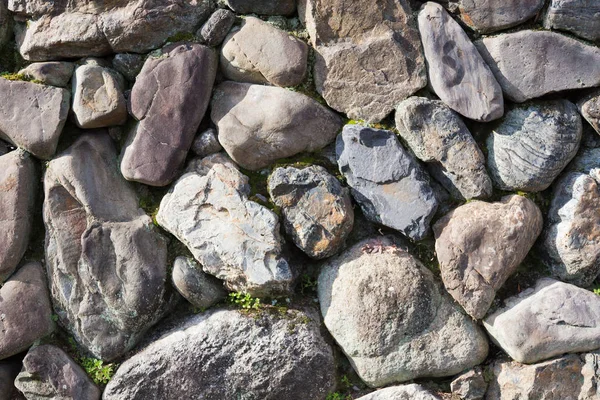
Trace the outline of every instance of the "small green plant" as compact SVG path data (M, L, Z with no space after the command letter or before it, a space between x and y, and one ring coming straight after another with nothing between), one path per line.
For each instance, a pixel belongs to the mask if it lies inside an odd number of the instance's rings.
M600 295L600 287L596 288L594 288L593 291L593 293L597 294L595 295Z
M352 396L339 393L340 392L335 392L327 395L326 400L352 400Z
M51 318L53 322L57 322L59 320L59 316L57 314L53 314L52 313Z
M301 279L300 286L300 290L302 294L304 294L312 292L316 292L318 284L318 283L317 279L313 278L309 275L307 274L303 274Z
M2 78L13 81L24 81L41 84L42 82L38 80L31 78L28 76L23 74L6 72L2 72L0 75Z
M105 385L109 382L113 375L115 371L115 364L113 363L104 364L102 360L86 357L80 357L79 362L80 364L93 381L98 385Z
M248 310L259 310L261 306L260 299L252 297L250 294L246 293L237 292L229 293L228 298L229 302L243 309Z

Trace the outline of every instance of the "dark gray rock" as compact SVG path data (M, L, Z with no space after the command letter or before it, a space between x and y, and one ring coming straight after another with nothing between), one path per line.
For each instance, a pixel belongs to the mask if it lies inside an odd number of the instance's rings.
M126 179L154 186L164 186L170 183L177 175L184 162L200 123L208 106L216 73L218 60L214 50L198 44L181 43L169 45L147 59L142 70L138 76L131 92L131 114L139 121L131 131L122 152L121 171Z
M570 32L582 38L593 41L600 41L600 3L594 0L551 0L550 5L547 10L544 22L544 27L548 29L555 29Z
M74 64L70 62L50 61L52 62L46 62L32 63L25 68L20 70L19 73L31 79L39 81L44 84L61 87L66 87L71 79L74 69Z
M226 297L226 293L223 287L223 283L217 279L203 272L199 264L193 260L185 257L177 257L174 262L172 276L173 284L180 294L193 305L200 309L205 309L210 307L222 300Z
M128 81L134 82L137 76L141 70L144 64L145 60L145 56L143 55L132 53L120 53L116 54L112 60L112 67L117 71L123 75Z
M428 235L430 222L436 211L438 204L426 174L417 162L401 145L393 132L369 128L358 125L346 125L336 141L336 152L339 169L352 189L352 195L359 204L366 217L370 220L397 230L414 240L419 240Z
M220 151L224 150L218 140L217 133L216 129L210 128L205 131L199 134L194 140L191 147L191 151L199 157L202 158Z
M593 128L596 132L600 134L600 91L594 91L594 92L584 97L578 101L577 105L579 110L581 114L585 119Z
M589 174L593 169L600 168L600 148L582 148L578 154L567 167L566 171L580 172L584 174Z
M203 25L196 35L198 37L208 46L215 47L221 44L229 32L233 25L236 17L234 13L225 9L217 9Z
M269 0L224 0L225 4L234 11L239 14L252 14L275 15L288 15L293 14L296 9L296 0L279 0L275 1Z
M501 1L493 0L451 0L450 4L458 8L459 13L459 17L466 25L480 33L490 33L509 28L520 24L536 16L541 10L546 0L505 0Z
M419 385L415 384L406 385L396 386L378 390L362 397L358 398L358 400L439 400L440 398Z
M452 394L457 396L462 400L483 400L485 394L488 386L482 370L479 366L464 373L463 373L451 382L451 388Z

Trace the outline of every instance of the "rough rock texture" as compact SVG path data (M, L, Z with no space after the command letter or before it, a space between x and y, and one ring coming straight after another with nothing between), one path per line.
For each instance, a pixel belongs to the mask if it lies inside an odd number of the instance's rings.
M274 15L288 15L293 13L296 9L296 0L279 0L275 1L271 0L224 0L228 7L239 14L251 14Z
M358 398L358 400L440 400L438 396L434 395L419 385L415 384L409 384L411 385L406 385L391 387L379 390Z
M279 223L276 214L255 202L248 200L250 189L247 179L227 157L220 153L192 163L185 174L179 179L162 199L157 216L158 223L187 246L196 259L200 262L205 272L225 281L230 290L248 292L253 295L266 296L288 291L292 278L292 272L288 263L282 256L282 239L279 232Z
M194 140L191 147L191 151L198 156L202 158L220 151L223 149L220 143L219 143L216 130L212 128L210 128L198 135Z
M121 54L116 54L112 60L112 67L117 71L123 75L126 79L133 82L134 81L144 65L145 59L144 55L137 54L131 53L119 53Z
M321 271L318 281L318 294L325 325L349 359L359 376L372 388L422 377L450 376L480 363L487 355L488 345L485 335L470 318L462 313L436 281L432 273L410 254L396 246L386 237L360 242L325 265Z
M352 119L363 119L369 122L378 122L391 112L398 102L414 93L426 85L425 62L418 33L412 16L412 12L406 0L378 0L365 2L361 0L300 0L298 6L299 17L304 21L317 55L314 72L316 87L329 106L348 115Z
M131 114L139 121L131 131L124 147L121 164L121 172L126 179L136 181L154 186L164 186L170 183L177 175L184 162L200 123L208 106L216 73L218 60L214 50L198 44L179 43L166 46L158 55L149 57L137 78L131 93Z
M211 117L218 129L220 143L234 161L243 167L252 170L256 170L266 166L278 159L292 156L303 151L311 152L319 150L331 142L342 126L341 118L333 112L305 95L280 88L226 81L217 86L213 97Z
M579 110L581 114L589 124L593 127L596 132L600 134L600 91L596 91L581 99L577 104Z
M419 12L418 23L428 67L430 85L441 100L458 113L470 119L486 122L500 118L504 112L504 104L502 90L488 66L459 24L437 3L427 2Z
M118 171L116 151L107 134L100 132L93 132L81 136L70 148L48 163L44 180L44 221L46 228L46 260L54 307L60 322L84 348L97 357L106 360L114 359L132 348L148 327L162 316L165 305L165 292L167 251L165 238L155 230L151 219L138 206L137 196Z
M369 128L358 125L346 125L336 141L336 152L339 169L352 189L352 194L369 220L395 229L415 240L420 240L429 233L429 224L436 211L438 204L426 174L411 155L403 149L393 132Z
M509 28L520 24L532 18L542 10L545 0L504 0L500 1L494 0L455 0L450 2L458 6L460 19L471 28L481 33L490 33Z
M221 281L203 272L200 266L195 261L185 257L180 257L175 258L172 275L173 284L180 294L188 300L191 304L200 309L208 308L225 298L226 294Z
M396 127L417 158L426 163L427 168L431 175L441 183L454 197L462 199L482 198L489 197L492 193L492 184L485 167L485 158L463 121L441 101L431 100L420 97L411 97L398 105L395 116Z
M43 1L11 1L11 10L20 16L27 18L27 24L16 33L20 52L25 59L37 61L90 56L103 56L111 53L128 52L143 53L161 46L170 37L180 32L194 32L198 27L210 14L212 6L210 0L115 0L111 1L94 0L72 2L60 1L53 2Z
M287 233L298 247L313 258L320 259L331 256L339 251L353 228L354 216L350 195L347 189L343 188L337 179L320 166L310 166L303 169L291 167L277 168L269 178L268 185L268 190L272 200L282 210L284 227Z
M596 148L582 148L577 155L567 167L565 171L569 171L580 172L586 174L590 174L593 170L600 167L600 147Z
M488 384L480 367L476 367L464 373L463 373L451 382L451 390L453 395L457 396L462 400L482 400L487 391Z
M543 277L535 286L505 301L506 306L491 315L482 322L492 338L500 347L516 361L524 363L533 363L566 353L584 352L600 348L600 297L592 292L572 285Z
M581 118L575 105L566 100L556 100L554 101L538 102L516 107L508 112L505 118L493 131L487 139L488 159L488 170L496 187L503 190L520 190L534 192L545 190L549 186L576 154L581 140L582 132Z
M31 156L23 150L16 150L0 156L0 283L5 281L15 270L27 248L32 227L39 176Z
M23 369L15 380L16 387L29 399L44 399L48 398L66 400L99 400L101 393L97 386L91 381L84 370L63 351L58 347L51 345L43 345L33 348L29 351L23 361Z
M32 63L25 68L20 70L18 73L23 75L33 80L37 80L44 84L60 87L66 87L71 79L74 69L74 64L70 62L51 61L53 62L46 62Z
M508 99L517 102L521 102L550 93L573 89L579 89L600 86L600 48L588 45L576 40L554 32L527 30L490 37L474 43L490 67Z
M543 227L542 213L532 201L522 196L512 195L502 198L501 202L489 203L474 201L460 206L438 221L433 227L436 239L435 248L444 285L453 298L475 319L480 319L485 315L495 297L496 292L517 268L534 244Z
M52 312L46 280L41 264L37 262L31 262L22 266L0 289L0 311L2 327L0 331L0 360L21 352L27 349L36 341L51 333L54 329L54 324L51 318Z
M218 310L207 312L193 317L122 364L104 392L103 400L161 400L169 398L196 399L232 399L239 398L273 400L322 400L335 387L335 369L332 349L321 335L317 314L289 310L285 319L263 312L257 316L246 315L234 310Z
M544 27L548 29L554 29L567 31L587 40L596 41L600 41L600 4L594 0L551 0L550 5L547 11L544 22Z
M70 92L66 89L20 81L10 81L0 77L0 130L0 137L26 150L39 158L48 159L55 153L57 144L69 111Z
M196 35L207 45L213 47L220 45L223 41L234 24L236 16L233 12L225 9L217 9L203 25Z

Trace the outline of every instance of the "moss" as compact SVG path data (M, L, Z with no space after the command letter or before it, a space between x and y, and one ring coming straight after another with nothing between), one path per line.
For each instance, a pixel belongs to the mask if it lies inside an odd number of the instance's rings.
M39 84L43 84L43 82L39 80L35 79L23 74L14 73L6 72L2 72L1 74L0 72L0 77L1 77L7 80L14 81L24 81Z
M172 43L179 42L192 42L197 41L195 34L188 32L179 32L167 38L167 41Z

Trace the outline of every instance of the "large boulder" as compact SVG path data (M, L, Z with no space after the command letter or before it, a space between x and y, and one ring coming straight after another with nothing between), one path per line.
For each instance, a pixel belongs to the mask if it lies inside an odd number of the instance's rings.
M296 9L296 0L279 0L275 1L269 0L224 0L225 4L234 11L239 14L251 14L274 15L288 15L293 14Z
M548 29L554 29L567 31L587 40L596 41L600 41L600 3L594 0L551 0L544 21L544 27Z
M58 61L52 61L48 62L41 62L33 63L24 68L19 71L19 74L33 80L36 80L44 84L61 87L66 87L71 79L74 69L74 65L72 62Z
M357 399L358 400L439 400L440 398L419 385L415 384L408 385L405 385L390 387L373 392Z
M173 284L179 293L195 307L202 310L212 306L227 297L222 282L210 275L202 271L200 265L193 260L186 257L181 256L176 258L173 265L172 278Z
M458 7L459 17L466 25L480 33L490 33L509 28L520 24L532 18L538 14L544 5L545 0L505 0L501 1L493 0L451 0L450 4Z

